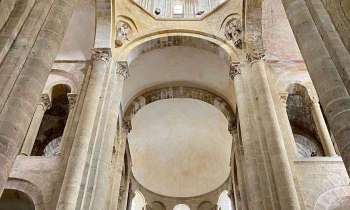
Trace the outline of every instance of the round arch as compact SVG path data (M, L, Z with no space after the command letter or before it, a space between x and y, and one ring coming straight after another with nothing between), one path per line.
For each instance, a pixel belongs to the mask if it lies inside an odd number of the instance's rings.
M9 180L7 182L6 189L16 190L24 193L28 195L33 202L35 207L35 210L44 210L45 208L44 203L44 199L42 194L40 190L37 186L26 180L15 178L9 178Z
M235 49L231 44L222 39L212 35L200 33L192 31L160 31L140 37L131 43L126 46L119 54L116 58L116 60L121 61L126 61L130 63L137 57L142 54L152 50L172 46L187 46L191 47L204 49L213 52L221 57L229 64L232 62L238 62L239 53Z
M348 186L341 186L343 187L339 187L331 189L325 192L319 196L315 204L314 209L315 210L324 210L343 209L347 209L348 205L350 205L350 187ZM344 208L341 207L344 206Z
M124 119L131 129L131 120L132 116L136 114L142 107L146 105L156 101L161 100L172 98L190 98L202 101L212 105L220 111L221 111L228 121L228 128L230 132L234 127L236 122L234 113L232 108L228 102L223 98L209 91L202 89L193 87L185 86L164 86L161 88L152 88L146 92L137 94L137 96L126 106L126 110L124 114Z
M174 206L173 210L190 210L190 207L188 205L184 204L176 204L178 205Z

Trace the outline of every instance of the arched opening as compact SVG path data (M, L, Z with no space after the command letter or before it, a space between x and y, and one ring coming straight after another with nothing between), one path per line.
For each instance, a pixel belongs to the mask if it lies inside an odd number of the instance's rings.
M158 201L154 201L156 202L152 202L151 207L152 210L166 210L166 208L164 204Z
M221 210L235 210L235 209L232 205L232 201L229 195L229 192L226 190L222 192L219 197L217 205L218 208L216 209Z
M206 201L202 202L198 207L198 210L216 210L215 205L208 201Z
M52 87L51 98L51 108L46 111L43 117L32 151L31 155L36 156L50 156L58 154L60 146L61 138L63 134L69 112L69 103L67 94L71 92L70 86L59 84Z
M131 210L146 210L146 201L144 197L141 192L137 191L136 191L131 203Z
M190 210L190 207L185 204L180 204L176 205L173 209L174 210Z
M35 206L33 202L29 196L24 193L23 192L11 189L5 189L1 196L0 201L0 210L35 210Z
M297 84L290 88L290 92L287 99L287 112L290 123L297 148L298 156L305 158L319 156L325 156L325 152L322 143L322 138L319 133L315 119L314 111L314 107L313 102L310 97L306 88Z
M132 172L137 182L147 189L157 194L170 197L189 197L202 195L215 189L226 181L230 173L230 164L232 137L228 129L235 123L232 108L235 102L233 82L229 76L229 60L227 54L222 48L205 39L188 37L172 36L148 41L130 50L128 55L120 56L129 62L129 68L130 76L124 81L123 96L124 118L130 125L130 132L127 137L132 161Z

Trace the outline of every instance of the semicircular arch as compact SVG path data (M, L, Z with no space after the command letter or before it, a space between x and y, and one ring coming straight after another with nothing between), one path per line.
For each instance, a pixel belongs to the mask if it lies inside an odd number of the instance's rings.
M129 64L136 58L140 55L155 49L158 49L171 46L186 46L203 49L214 53L218 55L224 59L228 64L232 62L238 62L238 53L234 47L226 41L218 37L208 34L204 34L199 32L178 30L173 30L171 31L160 31L140 37L126 46L122 51L118 53L116 60L121 61L127 61Z
M130 101L126 107L124 115L125 122L131 127L131 120L134 115L144 106L153 102L166 99L175 98L189 98L202 101L215 107L225 116L228 121L228 128L230 132L234 127L236 122L234 113L232 108L228 102L223 98L207 90L194 87L186 86L164 86L161 88L154 88L150 89L146 92L140 93L136 95L131 102Z

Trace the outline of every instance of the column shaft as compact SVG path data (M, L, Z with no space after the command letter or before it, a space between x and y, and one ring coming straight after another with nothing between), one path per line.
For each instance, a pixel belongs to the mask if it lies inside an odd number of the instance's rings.
M291 168L289 162L286 149L284 143L283 136L280 128L270 87L267 77L264 60L257 60L250 63L251 69L251 85L255 86L252 91L255 102L256 119L258 123L258 127L260 127L262 147L268 153L265 157L270 165L271 164L272 179L275 186L278 200L279 201L280 209L290 210L295 209L295 210L300 209L299 202L296 191Z
M95 130L98 123L98 114L101 103L105 78L108 73L109 64L106 60L107 54L103 52L96 55L93 65L88 86L78 124L77 129L68 162L57 206L57 210L72 210L77 208L79 192L81 187L84 174L90 146L95 138Z
M92 162L92 167L96 167L96 171L95 174L90 174L93 179L91 183L93 187L92 197L90 207L91 210L98 209L108 209L108 190L112 181L109 178L111 171L111 166L114 140L116 139L118 120L118 116L121 117L123 113L120 113L121 110L119 109L121 102L124 81L124 77L118 73L116 74L115 66L113 65L109 80L108 91L106 95L105 105L101 113L105 116L101 118L106 121L105 125L100 127L98 133L98 139L104 139L100 142L101 146L95 150L95 161Z
M18 77L19 76L29 54L42 27L53 4L54 0L36 0L34 6L16 38L12 44L11 47L2 61L0 67L0 110L2 110L9 95Z
M336 154L327 126L323 117L322 110L321 112L320 106L318 102L312 102L312 106L311 113L312 111L312 116L314 120L318 134L318 135L320 138L322 146L326 155L331 156L335 156Z
M234 80L242 135L242 140L244 152L245 168L245 184L247 188L248 204L248 209L264 209L268 210L272 209L295 210L299 210L300 206L295 186L291 169L286 150L273 99L265 68L265 63L261 60L250 62L238 77L237 75Z
M119 202L118 197L119 199L120 188L122 179L124 163L124 157L126 149L126 145L127 137L128 132L126 128L120 128L120 133L117 140L116 147L116 151L113 162L112 161L113 166L112 175L115 178L113 179L112 194L111 192L112 197L111 202L109 208L112 210L118 210Z
M304 0L282 0L289 21L299 47L308 69L311 78L319 96L326 117L328 121L348 173L350 175L350 98L347 90L337 70L336 66L331 58L330 53L326 47L318 30L315 24L308 8Z
M39 97L43 89L53 62L58 51L66 28L72 14L75 1L67 0L56 0L53 5L45 22L39 33L35 43L31 50L30 54L27 58L21 72L14 85L0 114L0 165L2 170L0 170L0 195L3 190L13 163L24 140L26 132L30 124L31 118L35 111L35 104L39 102Z
M72 126L75 110L75 106L78 95L73 93L68 93L67 95L69 103L69 111L65 126L61 139L60 145L59 154L63 156L67 153L66 152L65 150L68 149L67 146L69 142L68 141L68 137L72 128Z
M37 106L33 117L29 128L24 142L22 146L21 153L21 154L25 155L30 156L40 127L42 120L46 110L50 108L50 101L49 96L45 94L45 95L42 96L42 101Z

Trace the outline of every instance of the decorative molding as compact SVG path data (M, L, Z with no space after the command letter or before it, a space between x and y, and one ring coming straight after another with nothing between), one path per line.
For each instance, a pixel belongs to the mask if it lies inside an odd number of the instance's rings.
M208 91L196 88L191 87L177 86L171 87L165 87L160 89L156 89L149 92L143 94L134 99L131 103L127 108L124 117L125 123L123 123L127 128L131 130L131 119L140 109L146 105L156 101L165 99L174 98L190 98L200 100L212 105L221 111L228 120L228 130L231 131L235 128L235 118L234 113L231 108L229 104L222 98Z
M117 61L116 73L121 75L124 79L127 79L129 77L129 73L128 62L126 61Z
M73 109L76 103L77 99L77 94L75 93L68 93L67 96L69 104L69 109Z
M105 62L109 62L111 57L111 52L109 48L96 48L91 50L92 52L92 59L96 61L101 60Z
M236 48L241 49L242 49L242 31L241 20L237 17L232 17L231 19L227 21L225 27L225 31L224 33L227 40L231 40Z
M250 49L250 53L249 51L246 56L249 63L250 61L250 63L255 62L260 60L264 60L265 56L265 50L263 49L252 49L251 51Z
M121 20L117 22L116 29L116 38L115 43L116 47L120 47L121 46L127 41L129 41L129 38L128 38L132 32L132 30L130 26L127 22Z
M40 100L40 104L42 104L46 110L50 109L51 107L51 102L50 98L48 94L42 94Z
M229 75L232 80L234 80L234 79L237 75L241 74L240 63L232 63L231 62L230 67Z

